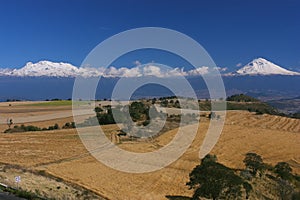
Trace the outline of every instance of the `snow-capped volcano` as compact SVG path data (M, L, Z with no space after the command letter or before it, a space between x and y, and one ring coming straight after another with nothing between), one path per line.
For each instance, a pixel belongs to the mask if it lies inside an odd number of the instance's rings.
M300 73L291 71L283 68L263 58L259 58L255 59L240 69L235 72L234 75L300 75Z
M23 77L27 76L32 77L39 77L43 76L48 77L75 77L80 75L81 76L99 76L103 74L103 69L89 68L79 68L71 64L62 62L41 61L36 63L29 62L23 67L19 69L6 69L0 70L0 75L11 76L16 76Z
M37 63L28 62L24 67L20 69L16 69L12 70L9 74L13 76L56 76L61 77L76 76L78 72L78 68L68 63L64 63L60 62L61 63L56 63L48 61L41 61Z
M75 77L79 76L86 77L97 77L101 76L106 77L136 77L149 76L162 77L185 76L195 76L203 74L209 73L208 67L204 66L188 71L183 71L183 68L168 68L160 67L159 64L152 63L144 65L137 66L130 68L123 67L119 68L116 68L112 66L107 68L101 67L97 68L93 67L76 67L69 63L45 61L41 61L37 63L28 62L23 68L17 69L0 69L0 76L6 76L29 77Z

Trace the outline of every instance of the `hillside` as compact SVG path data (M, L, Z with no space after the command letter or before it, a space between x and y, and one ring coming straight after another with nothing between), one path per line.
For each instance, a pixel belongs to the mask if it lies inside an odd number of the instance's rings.
M267 103L260 101L260 100L247 95L241 94L236 94L231 96L227 97L226 102L226 109L229 110L245 110L250 112L254 112L257 114L266 114L279 115L283 116L285 115L281 113L274 107L273 107ZM211 109L211 105L214 104L216 110L217 109L224 109L222 108L222 104L221 100L213 101L207 99L205 100L198 100L199 108L200 111L210 111ZM163 107L176 108L180 108L179 102L178 102L176 98L172 97L167 97L169 98L160 98L158 103Z
M282 115L281 113L277 111L277 109L268 104L250 96L242 94L239 94L230 96L226 99L227 101L227 109L230 110L247 110L250 112L255 112L258 114L267 114L278 115Z
M42 170L63 180L81 186L109 199L166 199L166 195L173 196L191 196L192 192L185 185L188 180L189 174L195 166L199 164L199 150L208 127L208 119L202 117L196 138L186 153L168 167L155 172L143 174L129 174L114 170L97 161L87 151L79 139L75 129L68 129L52 131L17 133L19 134L0 134L0 149L2 153L0 161L9 165L19 165L26 169ZM266 114L260 115L246 111L228 111L224 127L220 138L211 153L217 155L219 162L231 168L238 169L244 169L243 160L247 152L254 152L262 156L265 163L274 165L279 162L288 162L295 173L300 173L299 140L300 120ZM38 106L28 105L17 102L12 102L13 106L9 107L7 103L1 107L2 111L9 109L14 112L14 117L22 116L26 110L36 116L46 116L43 121L28 122L24 124L45 127L58 123L60 127L72 119L65 117L67 113L72 114L66 105L60 107L66 109L60 111L59 106L48 106L44 104ZM176 133L176 128L148 142L123 142L117 146L123 149L135 152L142 152L155 151L169 142ZM108 135L118 130L118 126L106 124L103 128ZM33 190L36 189L24 179L20 186ZM8 127L3 123L0 127L2 131ZM0 182L5 180L5 171L1 178ZM49 115L54 112L60 115ZM10 184L14 184L12 179Z

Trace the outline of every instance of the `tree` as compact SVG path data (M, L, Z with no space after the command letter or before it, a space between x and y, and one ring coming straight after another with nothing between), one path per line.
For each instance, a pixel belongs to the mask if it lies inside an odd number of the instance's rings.
M162 100L160 104L162 107L168 107L168 102L169 104L168 100L164 99L166 100Z
M129 112L131 117L134 122L142 120L149 119L149 106L141 102L139 102L135 101L134 103L133 101L129 107Z
M59 125L57 123L54 125L54 129L59 129Z
M217 162L217 158L216 155L211 155L210 154L206 155L202 160L202 163L207 162Z
M288 180L290 180L292 176L292 169L288 163L284 162L280 162L275 165L274 170L277 175L283 179Z
M279 194L281 199L292 199L292 194L294 191L293 185L291 183L292 178L293 180L292 169L288 163L284 162L280 162L276 164L274 168L274 171L278 176L277 182L278 186L277 191L278 189Z
M196 166L190 174L190 180L187 184L190 189L194 189L193 199L198 199L201 197L214 199L215 200L219 198L230 199L235 199L241 196L241 188L243 184L243 180L239 176L235 174L233 170L221 164L216 162L216 156L207 155L202 161L200 165Z
M257 153L252 153L251 152L247 153L244 160L243 161L248 170L249 170L251 174L255 176L256 175L258 171L262 171L264 168L264 164L262 159L260 155L255 154Z
M104 110L100 107L95 107L94 111L97 113L102 112Z

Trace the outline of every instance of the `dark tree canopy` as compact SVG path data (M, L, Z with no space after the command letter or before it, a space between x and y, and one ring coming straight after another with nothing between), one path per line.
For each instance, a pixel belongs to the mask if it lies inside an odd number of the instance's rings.
M260 155L255 154L257 153L252 153L251 152L247 153L244 160L243 161L248 170L254 175L256 175L258 171L262 171L264 168L264 164L262 159Z
M292 173L292 169L288 163L284 162L280 162L276 164L274 168L275 173L279 175L278 176L282 178L283 179L287 179L287 180L291 178L292 174L290 173Z
M221 164L216 162L216 157L209 155L203 159L201 164L195 167L190 174L190 181L186 184L191 188L189 189L194 189L193 199L198 199L202 197L214 199L222 198L229 199L234 199L242 195L241 191L244 181L239 176L235 174L233 170Z

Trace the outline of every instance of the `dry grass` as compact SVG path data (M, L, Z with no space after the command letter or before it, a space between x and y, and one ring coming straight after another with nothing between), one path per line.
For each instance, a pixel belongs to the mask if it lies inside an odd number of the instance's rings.
M1 152L0 162L13 164L17 164L34 169L45 170L49 173L90 189L110 199L165 199L165 195L177 195L190 196L191 193L185 185L188 180L189 173L199 162L199 150L208 127L208 121L202 120L196 138L186 153L178 160L167 167L155 172L143 174L130 174L114 170L104 165L88 154L88 153L78 137L75 129L65 130L11 134L1 134L0 139L0 148ZM252 151L262 155L265 162L274 165L280 161L284 161L288 162L292 165L294 172L300 173L300 120L286 118L282 117L265 115L256 115L252 113L241 111L232 111L227 113L227 117L222 134L212 153L217 155L220 162L230 167L237 168L243 168L242 160L247 152ZM153 151L168 143L176 133L175 129L160 136L151 142L130 143L123 143L118 146L129 151L140 152ZM70 117L65 119L54 119L49 121L37 122L31 124L41 126L47 126L52 125L57 122L63 123L72 121ZM116 131L118 128L114 125L103 126L104 130L108 132Z

